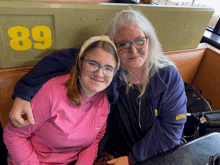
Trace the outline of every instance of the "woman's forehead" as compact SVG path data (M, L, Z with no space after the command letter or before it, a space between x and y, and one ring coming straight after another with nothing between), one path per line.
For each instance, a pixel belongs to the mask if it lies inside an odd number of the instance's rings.
M143 31L144 30L141 30L136 24L130 23L128 23L124 25L117 30L116 37L116 42L123 41L130 41L130 40L132 41L137 38L140 37L144 37L145 35Z
M116 64L116 59L113 54L112 54L101 48L97 48L92 51L86 53L85 55L85 59L90 60L92 60L105 65L109 64L114 65Z

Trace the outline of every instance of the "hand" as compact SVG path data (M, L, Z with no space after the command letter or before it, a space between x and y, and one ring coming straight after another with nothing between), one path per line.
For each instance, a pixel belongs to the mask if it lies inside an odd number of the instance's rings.
M14 126L19 127L25 126L29 124L35 124L34 118L33 116L30 102L24 100L17 97L16 97L14 101L14 103L10 112L9 117L11 120ZM25 115L26 113L26 117Z
M128 156L121 156L123 157L116 158L106 162L108 163L106 164L120 165L130 165L131 164L130 160Z

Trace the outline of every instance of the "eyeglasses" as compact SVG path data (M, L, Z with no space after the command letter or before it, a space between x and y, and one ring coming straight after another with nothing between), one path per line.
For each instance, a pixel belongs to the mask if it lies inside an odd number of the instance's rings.
M117 50L119 51L124 50L128 50L130 49L132 44L134 45L136 49L140 49L144 48L145 44L146 46L147 40L148 37L140 37L142 38L137 38L136 40L132 42L127 42L129 41L125 42L120 42L116 44Z
M102 68L102 72L105 77L110 78L114 76L116 73L117 71L118 70L110 66L102 66L97 62L90 60L86 60L83 58L81 59L85 61L85 67L87 71L93 73L97 72L100 68Z

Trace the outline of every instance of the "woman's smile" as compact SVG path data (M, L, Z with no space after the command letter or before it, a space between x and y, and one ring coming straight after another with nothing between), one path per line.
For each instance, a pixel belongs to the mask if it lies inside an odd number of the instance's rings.
M103 81L96 79L92 77L89 78L99 83L103 83Z
M138 57L134 57L128 58L132 60L139 58L141 56L136 56Z

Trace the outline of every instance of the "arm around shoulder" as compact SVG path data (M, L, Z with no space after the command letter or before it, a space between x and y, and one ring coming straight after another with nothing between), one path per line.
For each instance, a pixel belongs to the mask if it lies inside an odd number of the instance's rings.
M33 115L35 118L36 124L32 125L28 125L20 128L14 127L10 120L9 122L4 130L3 135L4 142L8 150L9 155L8 159L11 165L12 164L20 163L23 164L39 164L39 163L36 152L37 148L33 148L30 138L31 138L32 133L41 128L45 121L49 119L50 117L51 90L50 90L49 86L45 85L41 89L33 99L31 104L33 109Z
M33 117L32 110L30 104L31 99L33 98L38 91L43 85L45 83L50 79L59 75L65 74L70 67L74 64L76 55L78 53L79 49L68 49L63 51L57 52L55 53L45 57L36 65L24 76L19 80L15 86L14 91L12 98L15 98L15 100L9 116L15 126L20 127L30 124L34 124L35 122ZM27 119L22 118L22 114L26 114Z
M22 99L27 101L31 101L32 97L36 96L35 95L38 91L43 85L45 83L50 79L57 76L61 75L66 74L71 67L75 62L75 59L79 49L68 49L66 50L60 51L45 57L41 60L26 74L19 80L15 86L14 91L12 98L18 97Z

